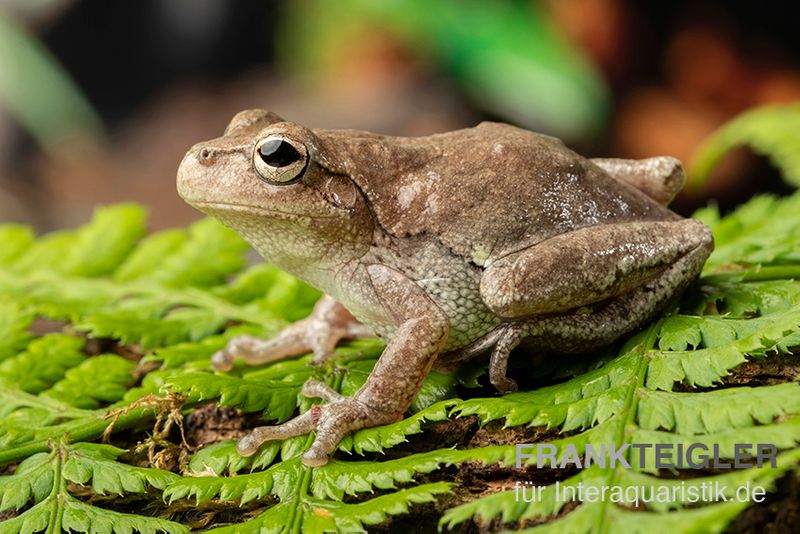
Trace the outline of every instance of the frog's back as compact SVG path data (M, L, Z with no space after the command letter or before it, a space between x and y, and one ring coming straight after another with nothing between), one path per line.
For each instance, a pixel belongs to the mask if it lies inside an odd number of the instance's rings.
M555 235L598 224L642 220L665 220L678 218L675 214L634 188L611 177L594 164L565 147L560 140L500 123L483 123L476 127L422 138L400 138L368 135L352 137L346 154L353 158L347 171L369 199L378 222L387 232L400 238L424 235L438 238L451 251L481 266L487 261L535 244ZM320 131L320 139L325 144L325 131ZM356 160L370 164L356 165Z

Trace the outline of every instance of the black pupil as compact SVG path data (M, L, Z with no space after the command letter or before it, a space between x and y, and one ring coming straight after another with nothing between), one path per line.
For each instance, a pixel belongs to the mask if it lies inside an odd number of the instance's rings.
M264 162L273 167L283 167L299 161L301 157L300 153L289 143L280 139L271 139L263 143L259 148L259 152Z

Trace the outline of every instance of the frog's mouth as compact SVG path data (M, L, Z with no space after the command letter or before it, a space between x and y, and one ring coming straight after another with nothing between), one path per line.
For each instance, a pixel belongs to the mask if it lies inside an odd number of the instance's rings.
M260 215L275 218L290 220L331 219L336 217L332 215L311 215L267 208L250 204L245 204L217 201L208 201L186 200L193 206L203 212L214 216L218 216L222 213L229 212L237 212L252 215Z

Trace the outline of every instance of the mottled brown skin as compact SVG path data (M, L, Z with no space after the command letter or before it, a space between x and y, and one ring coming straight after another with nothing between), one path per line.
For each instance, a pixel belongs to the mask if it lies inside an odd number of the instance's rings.
M310 317L291 326L272 340L238 337L212 359L218 369L229 369L237 358L255 364L313 351L315 364L327 360L340 339L376 334L388 344L364 386L348 399L316 380L305 384L302 393L328 401L283 425L259 428L238 443L241 454L253 454L262 442L315 431L317 439L303 457L305 465L323 465L347 432L401 419L434 363L444 367L490 351L490 379L502 392L517 389L505 375L509 352L522 341L538 349L578 352L605 344L644 324L697 275L713 247L710 230L698 221L682 219L664 206L683 185L683 172L678 161L664 157L638 161L582 158L556 139L503 124L483 123L474 128L420 138L391 137L356 131L308 129L261 110L249 110L235 116L223 137L196 145L186 154L178 174L178 191L188 203L224 222L245 237L264 258L326 292ZM275 159L274 146L290 147L291 158Z

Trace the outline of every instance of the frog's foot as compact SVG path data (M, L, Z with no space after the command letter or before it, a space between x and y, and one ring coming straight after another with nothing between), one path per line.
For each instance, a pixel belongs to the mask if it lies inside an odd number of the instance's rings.
M244 335L232 338L224 349L214 354L211 360L212 366L216 369L222 371L228 371L232 369L235 361L239 359L243 360L247 363L253 365L266 363L308 351L307 346L301 331L301 321L285 329L275 338L268 340L264 340L257 337Z
M683 187L685 180L685 173L679 160L671 157L661 156L638 160L630 160L611 158L594 158L590 161L599 166L606 172L616 179L631 185L662 204L667 205Z
M517 391L518 387L516 381L507 377L507 372L508 360L511 352L520 342L525 337L526 333L524 329L518 325L507 325L499 336L492 351L489 364L489 375L490 381L500 393L507 393Z
M334 349L339 341L345 339L367 338L374 337L372 331L358 322L347 312L349 319L336 323L315 319L313 323L308 326L309 350L314 353L310 364L314 366L320 366L334 357Z
M387 417L386 413L360 402L354 398L343 396L325 384L315 380L308 380L301 389L305 396L321 398L329 402L324 405L314 405L307 412L281 425L258 427L245 437L241 438L237 444L237 451L243 456L249 456L255 453L263 442L274 440L281 440L315 431L316 437L311 447L302 455L301 460L304 465L311 467L321 466L327 463L330 454L334 452L342 438L351 432L365 427L383 424L396 420L398 417Z
M336 344L342 339L349 339L361 337L372 337L372 333L355 319L345 308L328 296L324 296L316 305L310 316L289 326L273 339L265 340L251 336L238 336L231 339L227 346L212 357L212 364L216 369L224 371L230 370L237 359L241 359L252 365L262 364L313 351L312 365L321 365L333 356Z

